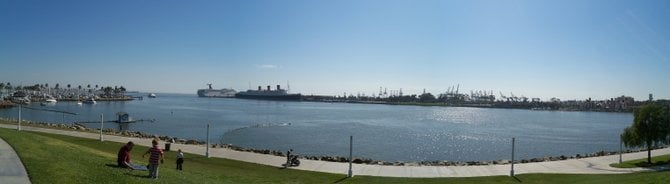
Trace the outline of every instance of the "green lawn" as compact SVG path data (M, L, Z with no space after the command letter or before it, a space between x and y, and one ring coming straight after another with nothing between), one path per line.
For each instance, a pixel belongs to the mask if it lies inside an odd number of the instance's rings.
M166 163L159 168L159 179L154 180L147 178L148 173L144 171L130 171L114 167L117 151L123 145L119 143L109 142L60 135L13 130L0 128L0 136L16 150L27 169L32 182L37 184L44 183L333 183L337 182L348 183L520 183L666 183L670 180L670 172L650 172L630 174L612 175L547 174L527 174L519 175L515 178L504 176L466 178L433 178L425 179L357 176L353 178L347 178L343 175L294 170L218 158L206 158L197 155L187 154L184 166L185 171L176 171L174 162L175 152L166 152ZM140 156L148 147L136 146L133 151L133 161L139 163L148 163Z
M646 157L641 159L631 160L620 163L622 164L614 163L616 164L612 164L609 166L620 168L624 168L645 167L656 166L661 165L670 164L670 155L659 155L661 156L656 156L652 157L652 164L649 164Z

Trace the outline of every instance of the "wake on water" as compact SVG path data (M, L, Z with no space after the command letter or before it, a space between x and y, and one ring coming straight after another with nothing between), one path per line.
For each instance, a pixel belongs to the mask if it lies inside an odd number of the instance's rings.
M248 126L241 127L229 130L222 135L224 135L238 131L250 128L265 128L276 127L289 126L292 124L290 123L263 123L259 124L256 124Z

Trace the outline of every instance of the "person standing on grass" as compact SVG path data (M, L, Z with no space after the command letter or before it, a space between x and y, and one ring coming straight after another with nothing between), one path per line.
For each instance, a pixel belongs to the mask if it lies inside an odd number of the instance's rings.
M118 167L131 169L132 170L134 169L131 164L131 159L130 157L133 146L134 148L134 143L131 141L130 141L120 149L117 156L117 163Z
M152 178L156 179L158 177L158 173L159 159L161 164L162 163L164 162L163 155L164 154L162 149L158 146L158 142L155 138L153 141L152 139L152 147L143 154L143 159L148 154L150 154L149 161L149 167L148 165L149 173L149 177Z
M184 161L184 155L181 149L178 149L178 152L176 156L177 160L176 161L177 166L176 167L177 170L183 170L182 165Z

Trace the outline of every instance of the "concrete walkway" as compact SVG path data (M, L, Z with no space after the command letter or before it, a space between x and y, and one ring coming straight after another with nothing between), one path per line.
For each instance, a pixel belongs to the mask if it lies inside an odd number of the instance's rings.
M2 139L0 137L0 183L7 184L29 184L31 183L29 179L25 168L20 159L12 147Z
M470 177L483 176L506 175L510 175L510 165L462 166L390 166L376 165L354 164L352 170L355 175L381 176L392 177ZM653 168L635 168L623 169L610 167L609 164L618 162L619 155L607 156L565 160L561 161L542 162L521 164L515 164L515 174L532 173L569 173L592 174L615 174L654 170L665 170L669 166ZM277 156L237 151L229 149L219 148L210 148L210 156L280 167L284 163L286 158ZM340 163L310 160L302 159L300 167L292 167L296 169L341 174L347 174L348 170L348 163ZM26 131L33 131L60 134L93 139L99 139L99 134L83 132L61 130L41 128L25 126L21 128ZM108 135L104 135L105 141L111 141L124 143L130 141L140 145L147 146L151 146L151 139L145 139L126 137ZM177 144L172 144L171 150L183 149L182 151L195 154L204 155L206 150L205 146ZM646 152L623 154L623 160L629 160L642 158L646 158ZM652 151L652 155L657 155L670 154L670 148L666 148ZM16 126L1 124L0 127L5 128L16 128Z

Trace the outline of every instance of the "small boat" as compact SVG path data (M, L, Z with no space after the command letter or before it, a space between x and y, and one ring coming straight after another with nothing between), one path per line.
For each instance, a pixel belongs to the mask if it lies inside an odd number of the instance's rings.
M155 93L151 93L147 96L150 98L156 98L157 97Z
M92 98L87 98L87 99L83 101L83 103L90 104L96 104L96 101Z
M54 105L58 102L57 101L56 98L53 97L49 95L44 95L45 101L40 103L41 106Z
M16 98L12 101L15 103L25 105L30 105L31 102L29 98L27 97L23 97L21 98Z
M83 104L82 101L77 101L76 105L77 104L78 105L82 105Z

